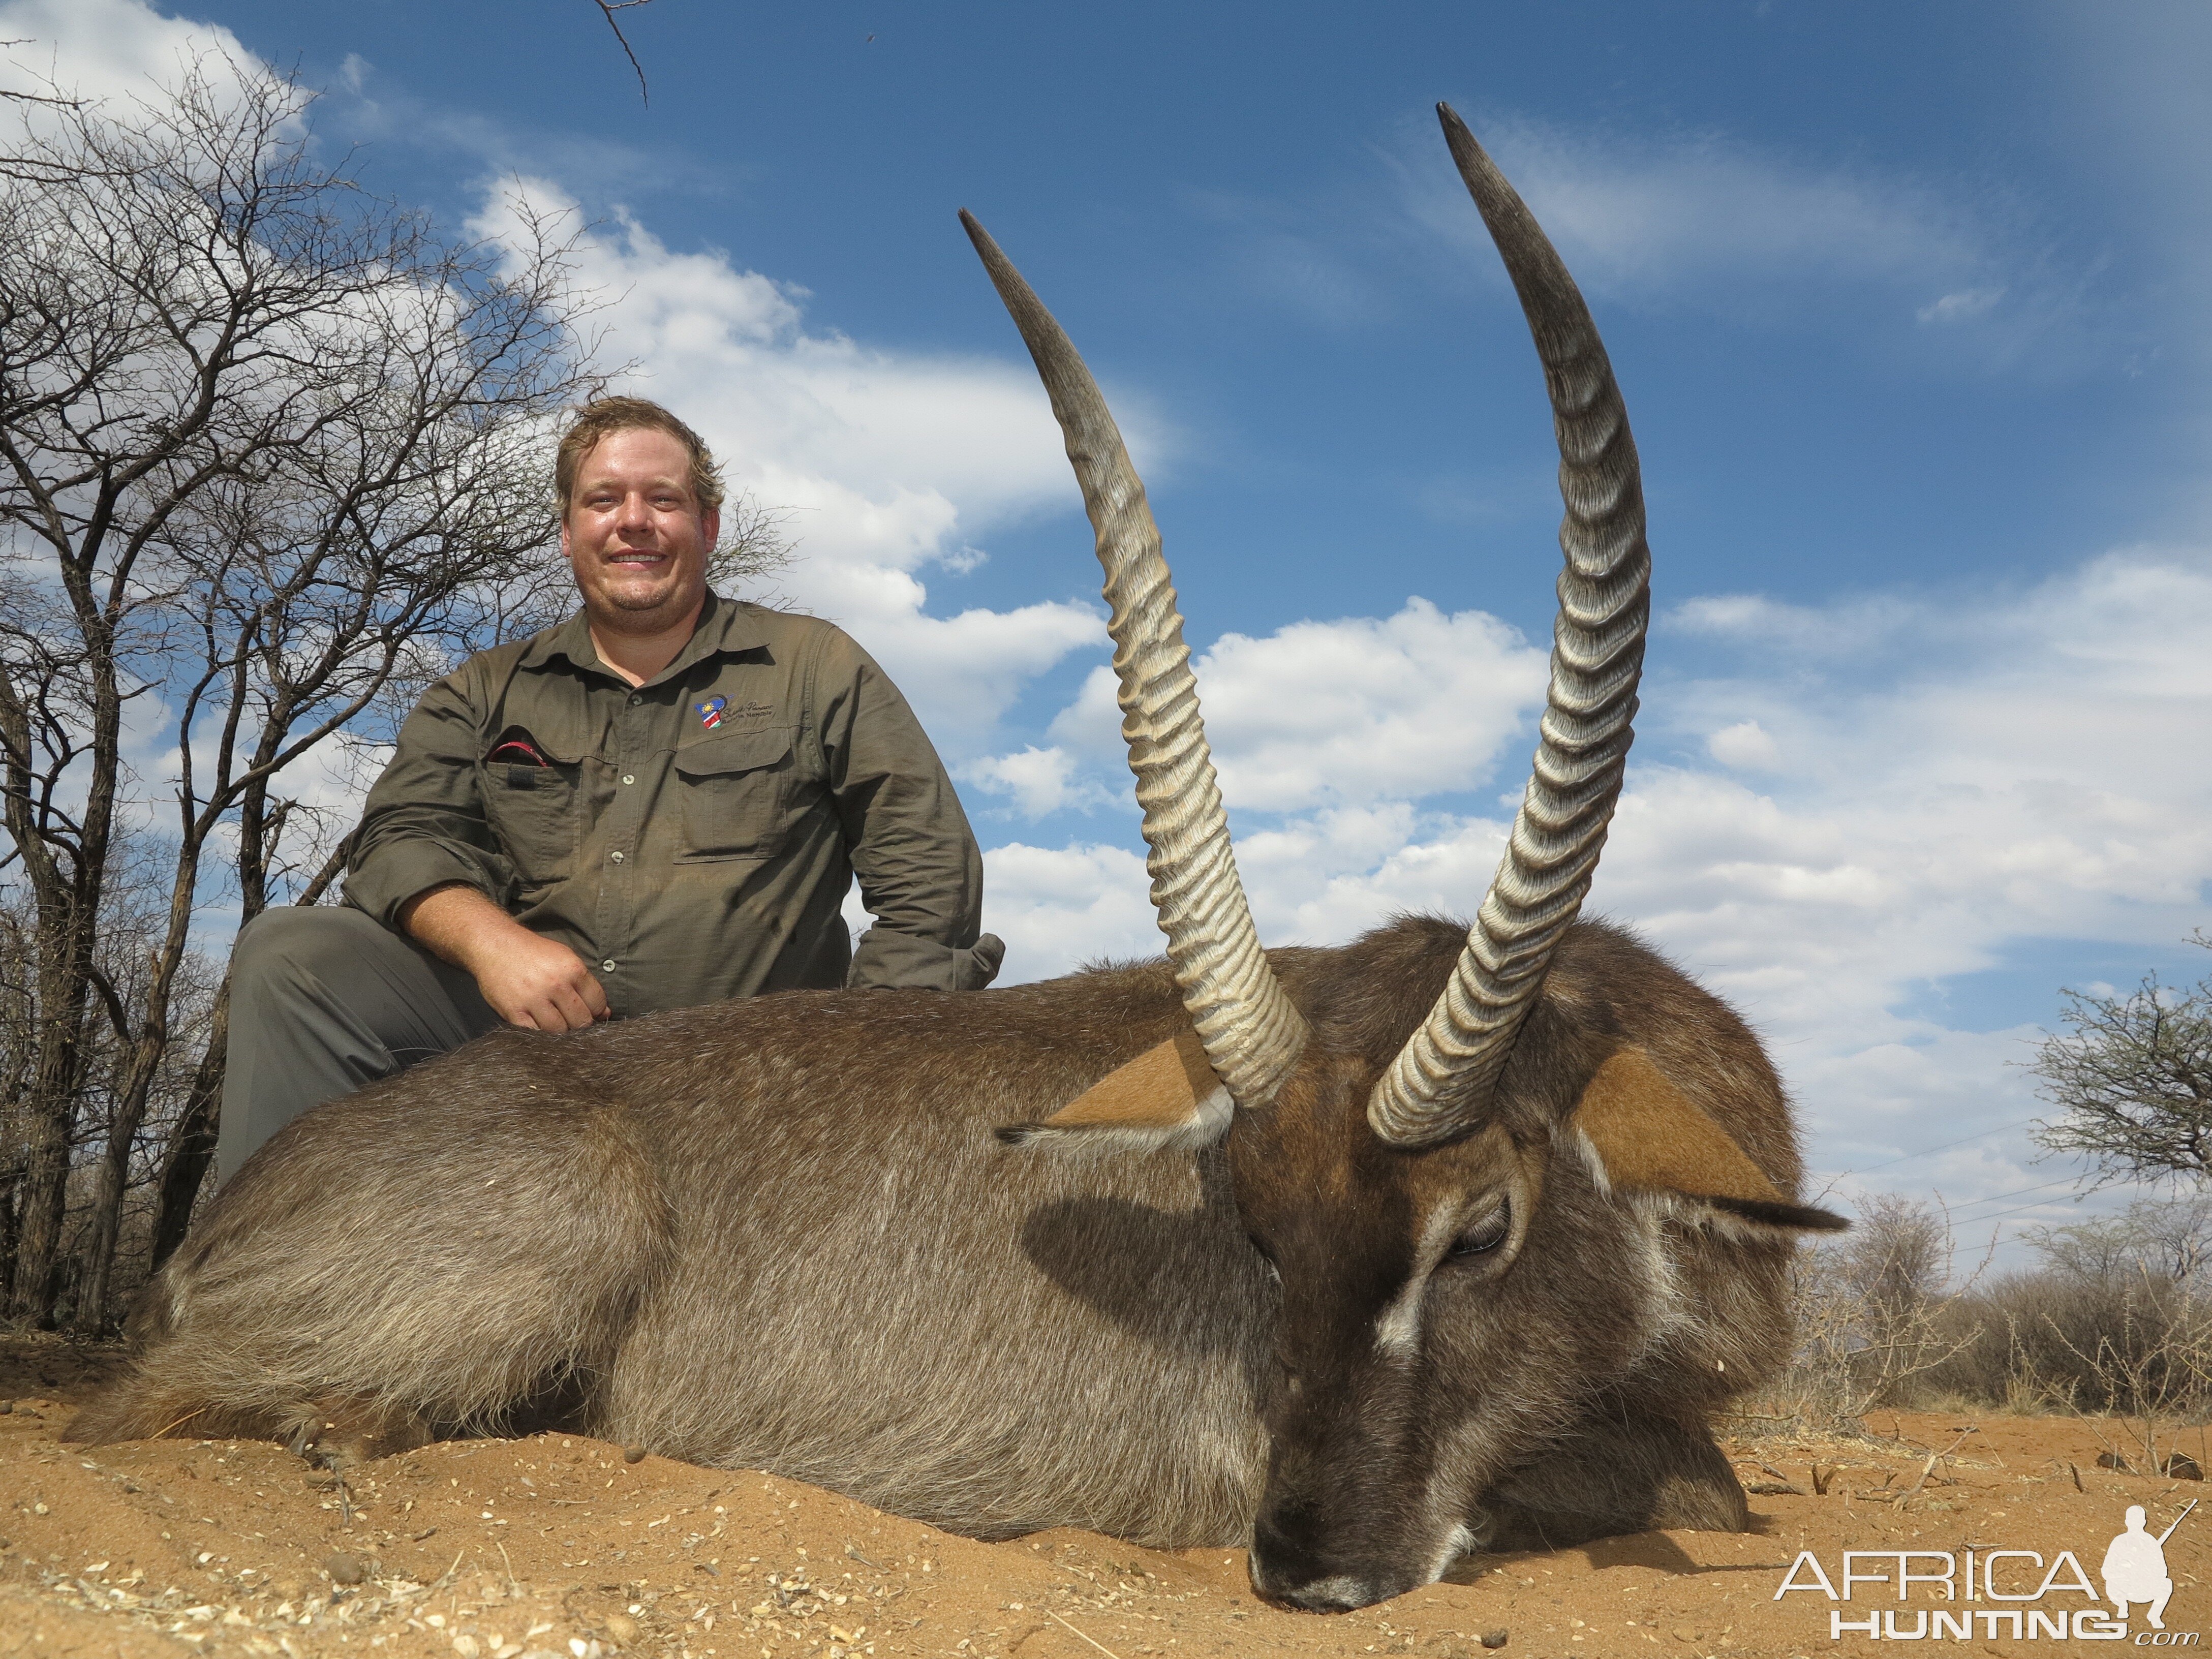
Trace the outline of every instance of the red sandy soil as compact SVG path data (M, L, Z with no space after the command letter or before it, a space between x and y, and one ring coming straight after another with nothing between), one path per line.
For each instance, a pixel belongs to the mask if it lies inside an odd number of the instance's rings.
M690 1466L572 1436L444 1443L355 1469L343 1487L271 1443L172 1440L87 1449L59 1443L72 1413L114 1362L114 1351L32 1334L0 1340L0 1656L384 1655L398 1659L597 1659L619 1654L786 1659L932 1655L934 1659L1165 1659L1257 1654L1474 1659L1501 1638L1503 1659L1795 1656L1860 1650L1861 1634L1832 1640L1822 1595L1775 1592L1802 1549L1835 1579L1848 1550L2071 1550L2093 1577L2128 1504L2144 1504L2158 1532L2203 1485L2098 1467L2100 1452L2126 1449L2124 1425L2061 1418L1877 1413L1864 1439L1745 1433L1726 1443L1753 1498L1751 1534L1656 1533L1545 1554L1469 1558L1443 1583L1348 1616L1290 1614L1254 1599L1241 1550L1154 1553L1095 1534L1061 1531L981 1545L781 1478ZM2202 1587L2212 1522L2212 1504L2168 1541L2172 1632L2212 1628L2212 1598ZM1996 1634L1915 1651L2040 1654L2135 1650ZM2080 1608L2087 1598L2056 1591L2037 1607ZM1863 1584L1844 1617L1881 1608Z

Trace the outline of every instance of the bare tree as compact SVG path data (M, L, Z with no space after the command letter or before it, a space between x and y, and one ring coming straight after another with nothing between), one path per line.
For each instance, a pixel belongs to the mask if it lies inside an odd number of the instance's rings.
M1929 1204L1894 1194L1875 1194L1858 1200L1859 1219L1844 1239L1802 1246L1792 1270L1792 1304L1797 1344L1790 1366L1765 1392L1766 1414L1827 1426L1855 1425L1870 1407L1905 1402L1925 1378L1972 1344L1979 1334L1956 1316L1986 1267L1985 1261L1957 1286L1948 1283L1953 1239L1948 1216Z
M1908 1320L1942 1292L1948 1274L1951 1243L1948 1222L1928 1203L1894 1194L1871 1194L1858 1201L1859 1218L1850 1234L1833 1246L1839 1270L1853 1297L1883 1323L1896 1324Z
M176 1012L199 910L228 896L246 920L272 902L319 896L335 866L302 761L343 731L374 741L420 682L506 629L538 621L556 599L544 435L550 416L591 389L561 235L519 211L520 241L499 247L451 243L319 159L301 121L309 94L263 65L204 57L164 93L114 108L60 99L31 108L0 180L0 549L10 598L0 629L0 750L6 849L27 890L19 982L0 987L23 1019L4 1056L14 1104L0 1133L0 1239L12 1316L52 1316L73 1154L85 1138L103 1024L116 1054L97 1122L98 1159L79 1274L78 1322L100 1324L133 1151L158 1085L175 1073ZM163 844L161 925L125 984L102 961L116 857L132 828ZM204 1166L222 1046L218 1000L161 1187L172 1211L188 1205Z
M70 1134L71 1234L84 1242L94 1208L89 1200L103 1170L84 1156L112 1140L132 1148L123 1185L140 1224L150 1222L149 1190L160 1148L179 1111L191 1073L203 1055L222 975L222 963L201 950L188 950L170 978L171 1040L145 1093L151 1104L137 1136L114 1136L133 1076L131 1012L141 1006L158 963L168 908L167 845L141 833L123 836L111 857L94 962L100 988L83 1032L80 1084ZM37 1002L33 991L37 930L36 905L24 884L0 882L0 1134L21 1131L28 1075L38 1052ZM138 1267L151 1227L134 1224L130 1253ZM82 1281L82 1262L62 1275L72 1290ZM0 1250L0 1270L11 1259Z
M2212 1196L2199 1193L2176 1200L2140 1200L2119 1215L2094 1218L2063 1227L2023 1229L2022 1238L2034 1248L2051 1271L2081 1284L2103 1285L2139 1276L2176 1283L2197 1280L2212 1263Z
M2164 986L2151 974L2127 996L2100 996L2065 991L2064 1030L2046 1036L2031 1067L2042 1081L2041 1093L2060 1110L2057 1118L2037 1122L2033 1137L2048 1151L2081 1155L2096 1167L2099 1185L2124 1179L2203 1178L2212 1175L2212 976L2184 991ZM2212 949L2212 940L2199 932L2193 942Z

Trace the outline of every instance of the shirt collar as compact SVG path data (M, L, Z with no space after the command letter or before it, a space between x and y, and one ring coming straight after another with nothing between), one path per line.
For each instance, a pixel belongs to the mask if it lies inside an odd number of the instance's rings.
M716 654L735 654L757 648L769 642L754 606L721 598L709 589L691 638L663 671L645 683L648 687L675 677L705 657ZM612 672L600 661L592 641L586 613L580 608L560 624L533 637L517 665L523 669L540 668L558 656L575 666L604 674Z

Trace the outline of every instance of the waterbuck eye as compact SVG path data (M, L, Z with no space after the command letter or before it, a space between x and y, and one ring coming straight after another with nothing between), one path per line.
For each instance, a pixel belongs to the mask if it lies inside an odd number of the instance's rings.
M1448 1253L1450 1258L1464 1258L1480 1255L1495 1250L1506 1241L1510 1231L1511 1214L1509 1203L1500 1202L1496 1207L1463 1231L1455 1241Z

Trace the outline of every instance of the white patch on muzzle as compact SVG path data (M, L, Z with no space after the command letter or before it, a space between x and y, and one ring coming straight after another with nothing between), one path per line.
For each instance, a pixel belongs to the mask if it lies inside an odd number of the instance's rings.
M1469 1527L1463 1523L1454 1527L1447 1535L1437 1555L1434 1558L1422 1583L1436 1583L1460 1557L1474 1553L1479 1541Z
M1288 1598L1302 1607L1321 1610L1351 1609L1368 1606L1376 1599L1367 1583L1343 1574L1310 1583L1288 1594Z

